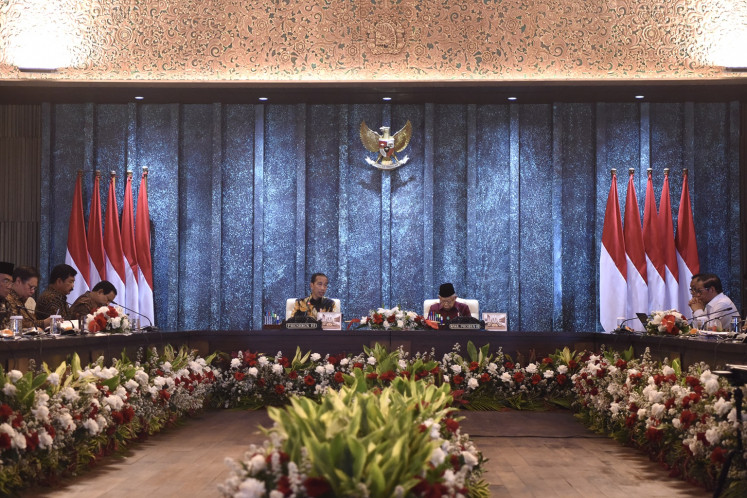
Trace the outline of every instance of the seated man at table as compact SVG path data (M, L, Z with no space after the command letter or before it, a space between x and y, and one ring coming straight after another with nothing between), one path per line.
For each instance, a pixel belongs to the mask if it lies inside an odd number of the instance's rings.
M52 269L49 280L49 285L40 296L37 302L36 309L36 318L43 319L53 315L59 315L64 319L68 319L75 318L69 315L69 306L67 302L67 296L73 289L77 272L73 267L66 264L59 264Z
M106 280L97 283L90 292L88 291L78 297L71 307L69 312L71 319L79 319L86 316L102 306L106 306L114 301L117 295L116 289L112 283Z
M441 317L451 319L459 317L470 317L472 316L468 305L456 301L457 297L453 283L444 283L439 288L438 294L439 302L432 305L429 310L429 315L438 313Z
M0 330L9 327L10 306L6 299L10 291L13 281L12 276L14 269L14 264L7 262L0 262Z
M17 315L23 317L22 328L28 328L35 327L43 329L50 324L51 318L40 320L36 318L35 311L26 307L26 301L35 294L38 286L39 274L35 268L27 266L15 267L13 274L13 283L9 294L7 300L10 305L10 310L12 315Z
M721 330L731 330L732 317L740 317L737 308L728 296L723 293L722 284L718 276L711 274L697 274L692 277L690 288L691 298L688 304L692 310L693 318L701 323L700 327L706 330L716 329Z
M310 285L311 295L305 298L301 298L297 299L293 310L290 316L296 318L310 317L315 319L317 312L321 311L326 312L340 312L339 308L333 300L324 297L326 293L328 285L328 277L322 273L314 273L311 278Z

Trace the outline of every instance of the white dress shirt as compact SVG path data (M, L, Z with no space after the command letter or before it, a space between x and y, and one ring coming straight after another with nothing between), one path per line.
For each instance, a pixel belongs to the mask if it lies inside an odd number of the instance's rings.
M731 327L732 317L740 317L736 307L729 297L721 292L707 303L704 310L695 310L693 313L693 318L698 320L703 324L700 328L709 329L720 324L721 330L730 331ZM733 312L729 313L730 308Z

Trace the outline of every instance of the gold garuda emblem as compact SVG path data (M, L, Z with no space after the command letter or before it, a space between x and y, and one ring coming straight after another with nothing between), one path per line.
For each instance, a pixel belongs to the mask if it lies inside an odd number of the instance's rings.
M412 132L412 126L410 121L408 120L404 127L392 136L390 133L390 127L384 126L380 127L381 134L377 133L369 128L364 121L361 122L360 129L360 137L365 148L372 152L379 153L375 161L368 157L365 158L367 163L377 168L387 170L391 170L403 165L409 160L409 156L406 156L401 160L397 158L396 153L400 152L406 148L411 138Z

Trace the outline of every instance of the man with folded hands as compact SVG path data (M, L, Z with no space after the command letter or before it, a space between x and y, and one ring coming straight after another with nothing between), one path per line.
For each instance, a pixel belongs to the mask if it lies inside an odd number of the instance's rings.
M459 317L472 317L469 306L463 303L457 302L457 295L454 287L452 283L445 283L440 285L438 294L439 302L432 305L429 310L429 315L432 313L439 314L442 318L453 319Z
M725 331L730 330L733 317L740 317L738 310L730 298L723 294L722 283L717 275L704 273L694 275L691 280L690 291L692 297L688 303L692 311L693 318L702 323L701 327L706 330L716 329Z
M79 319L86 316L102 306L106 306L113 302L117 295L116 289L112 283L106 280L97 283L92 290L86 292L77 298L70 308L69 314L72 319Z

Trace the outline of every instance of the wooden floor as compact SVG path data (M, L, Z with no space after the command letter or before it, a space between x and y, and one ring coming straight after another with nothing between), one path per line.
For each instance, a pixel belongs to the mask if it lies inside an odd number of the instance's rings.
M589 432L566 411L544 412L465 412L461 430L470 434L488 461L484 477L490 484L491 496L522 497L562 497L581 496L630 498L634 497L711 496L703 490L667 476L667 472L638 451L623 447L608 438ZM24 497L86 497L129 498L136 496L163 497L220 497L216 486L228 477L225 457L240 458L251 442L259 443L265 439L256 429L258 424L267 427L271 425L266 412L226 411L209 411L200 417L136 445L122 457L112 457L80 477L66 481L54 489L37 487L26 491Z

